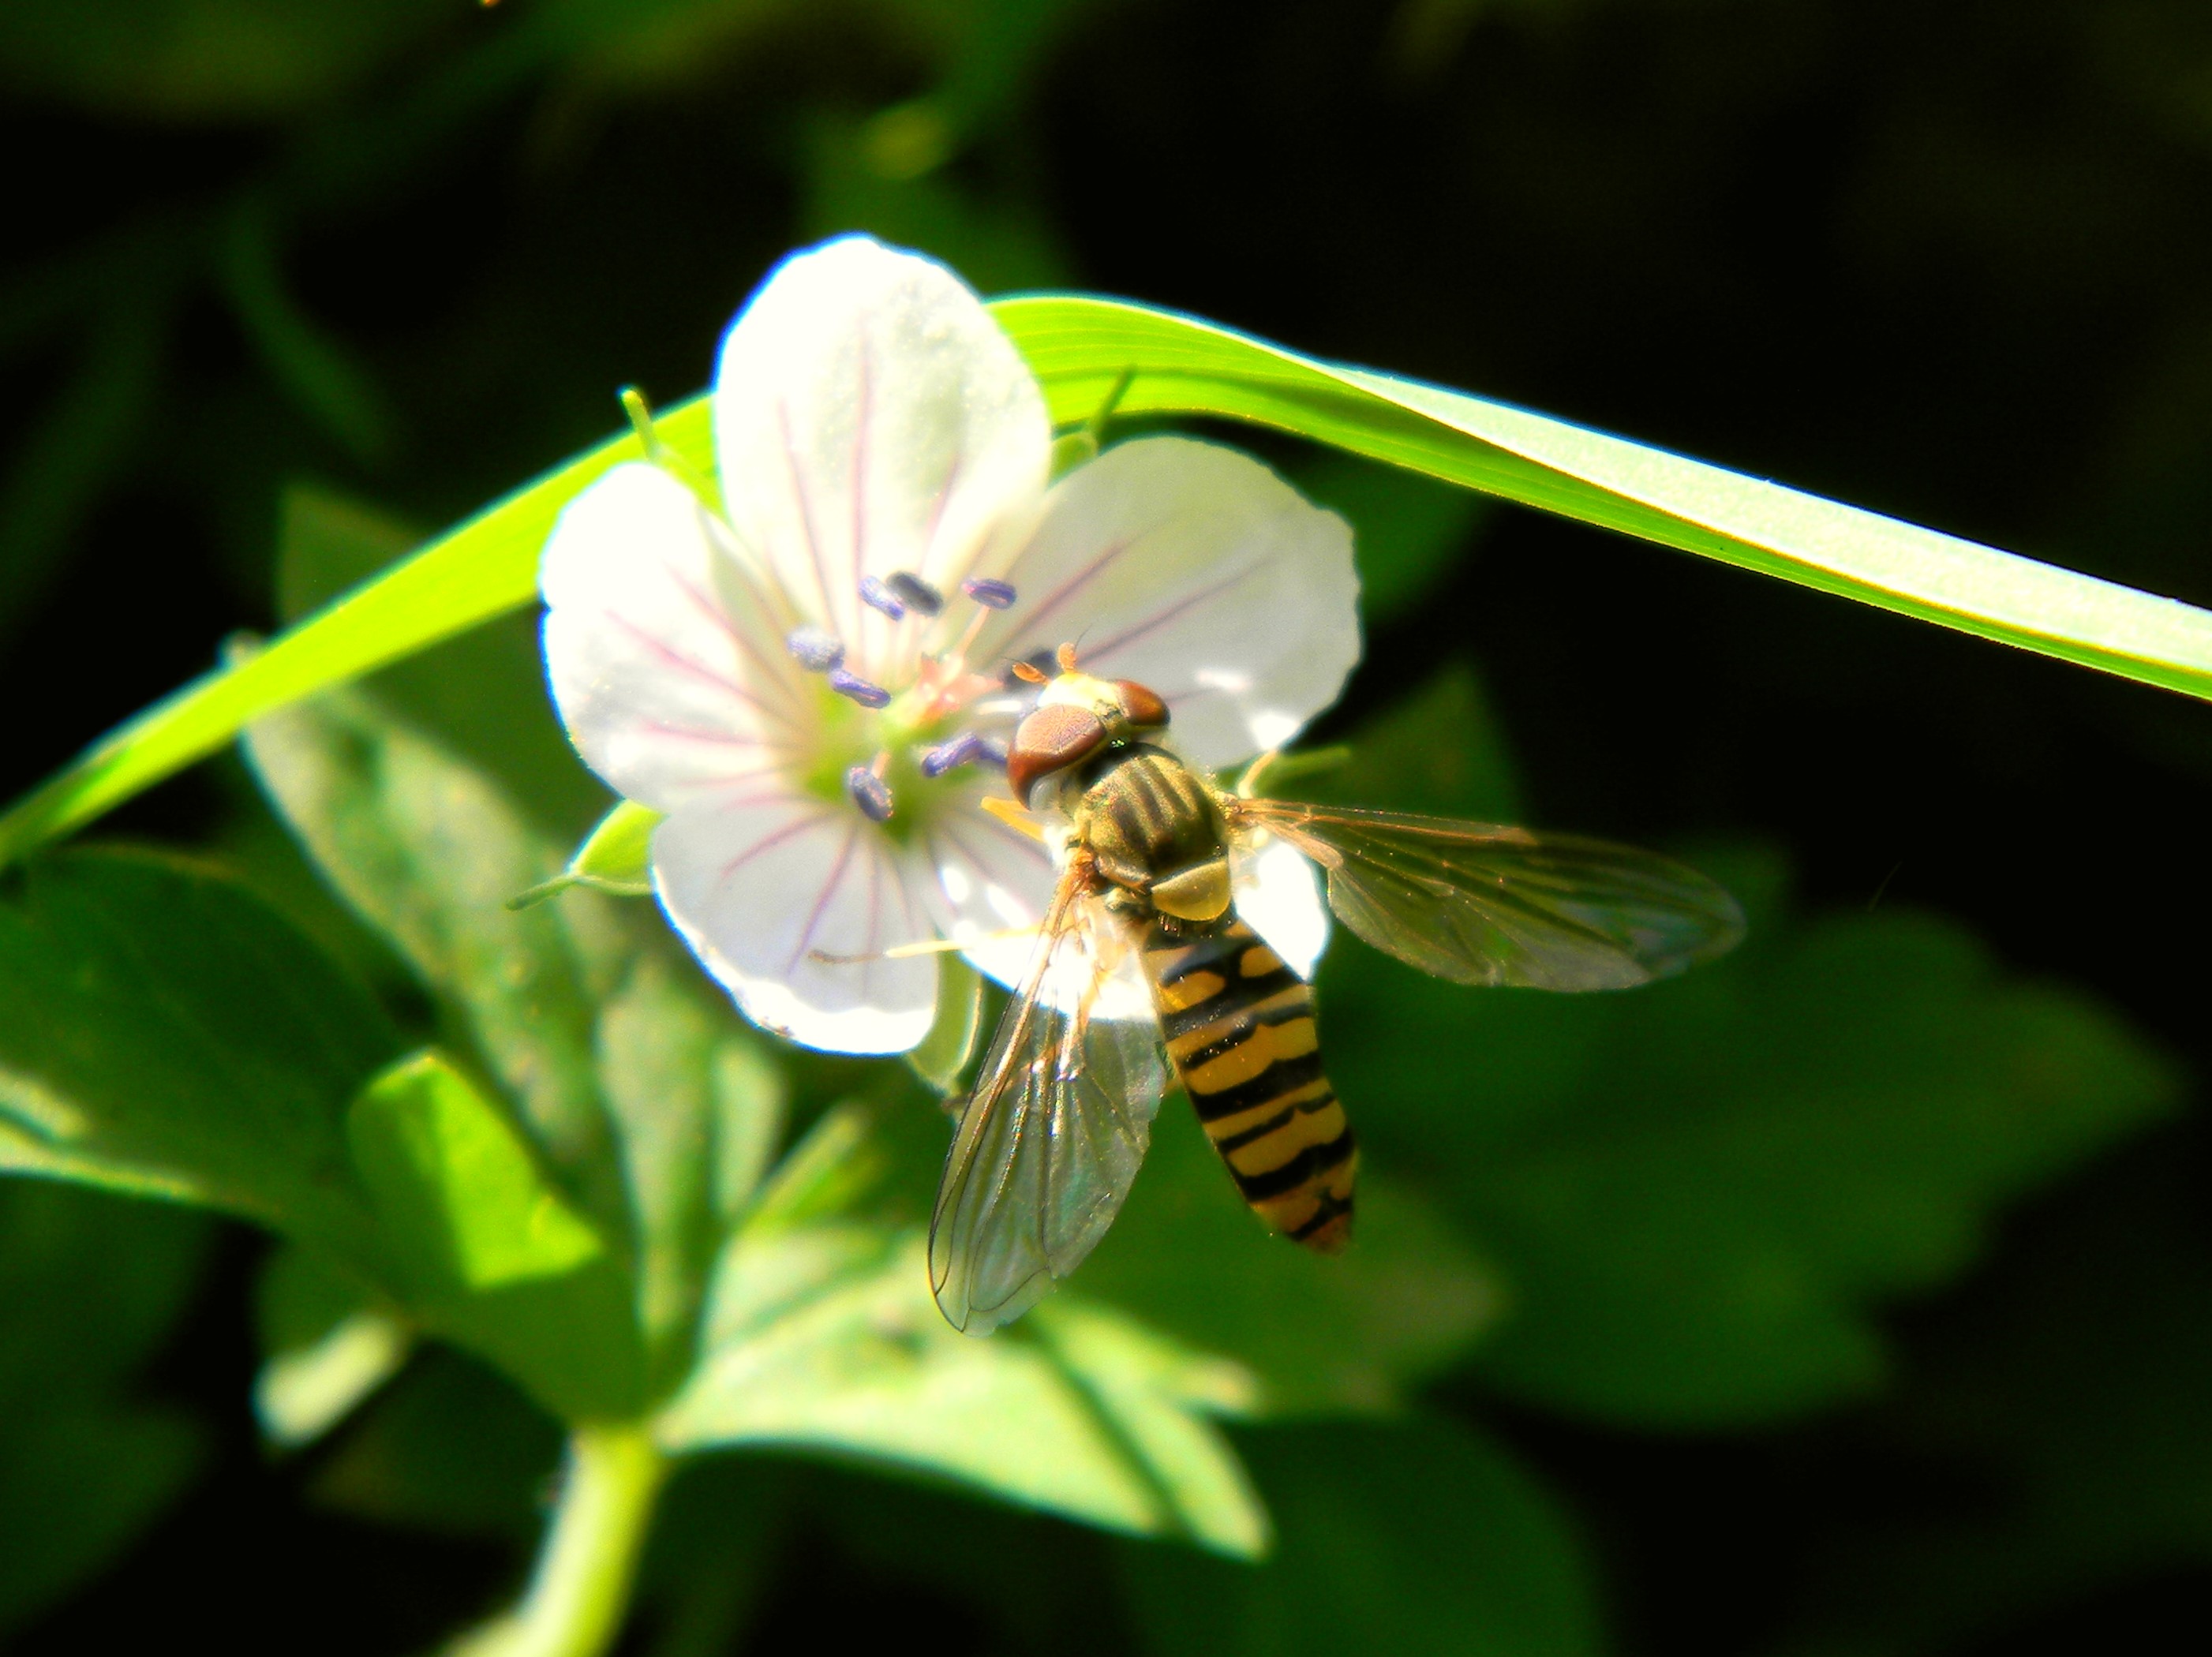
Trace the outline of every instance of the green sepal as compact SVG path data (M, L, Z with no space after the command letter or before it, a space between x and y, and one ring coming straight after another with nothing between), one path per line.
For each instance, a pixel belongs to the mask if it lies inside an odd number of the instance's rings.
M652 836L665 816L635 802L624 800L606 815L575 851L563 873L511 898L507 907L514 910L525 909L579 884L615 896L647 896L651 895L650 856Z

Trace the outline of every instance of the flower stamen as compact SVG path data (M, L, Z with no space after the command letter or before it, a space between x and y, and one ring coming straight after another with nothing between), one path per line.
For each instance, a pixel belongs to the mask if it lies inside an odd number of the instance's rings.
M839 666L830 669L828 673L828 683L831 689L865 707L878 709L887 707L892 699L890 692Z
M963 731L950 741L926 750L919 762L919 768L925 777L936 779L966 764L977 756L981 748L981 738L973 731Z
M786 640L788 652L806 670L816 672L829 672L840 668L844 658L844 647L834 636L820 628L803 626L790 633Z
M890 592L906 607L926 617L933 617L941 612L944 604L943 596L938 589L911 573L902 571L894 573L888 580Z
M863 602L893 621L902 620L906 614L905 605L886 584L872 574L862 577L859 586L859 595Z
M856 806L865 816L878 823L887 822L893 816L894 802L891 788L876 769L866 766L854 766L848 770L845 780L848 792ZM881 767L885 756L878 755L876 765Z
M971 577L962 580L962 592L972 600L987 610L1003 610L1011 608L1017 601L1017 591L1011 584L992 578Z

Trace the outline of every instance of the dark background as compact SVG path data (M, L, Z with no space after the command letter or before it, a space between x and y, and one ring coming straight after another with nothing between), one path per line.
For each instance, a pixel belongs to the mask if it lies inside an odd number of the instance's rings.
M0 792L19 792L109 725L208 665L229 630L268 628L278 490L307 476L438 525L610 431L619 383L669 400L697 388L733 307L785 248L853 224L944 255L986 291L1071 284L1189 310L1315 352L1470 388L2191 602L2212 604L2212 15L2189 0L1545 0L1047 4L375 3L104 0L0 20L0 152L9 157L0 257L0 703L10 710ZM2196 1074L2204 1070L2212 716L2195 702L1512 509L1483 518L1431 601L1371 638L1346 725L1462 657L1478 665L1540 821L1661 844L1754 835L1785 847L1815 904L1923 906L1965 920L2014 968L2093 988ZM1954 1286L1893 1313L1899 1349L1882 1396L1757 1431L1638 1435L1508 1413L1510 1438L1570 1496L1600 1559L1620 1647L1646 1653L2065 1652L2141 1645L2212 1593L2212 1433L2168 1445L2172 1490L2119 1493L2161 1517L2008 1576L2000 1561L1925 1564L1959 1592L1913 1598L1911 1539L2004 1493L1954 1453L2009 1406L1971 1378L2076 1365L2039 1430L2092 1462L2105 1424L2143 1415L2141 1364L2205 1345L2205 1140L2187 1116L2069 1175L2004 1218L1988 1259ZM253 1240L228 1232L149 1385L210 1423L215 1450L175 1507L21 1634L25 1651L105 1650L164 1626L216 1632L235 1651L290 1648L305 1608L342 1594L362 1608L319 1648L380 1653L420 1648L501 1591L518 1556L496 1526L460 1540L335 1513L258 1449L246 1408ZM746 1649L851 1634L955 1650L985 1637L974 1608L904 1581L830 1526L787 1543ZM228 806L221 771L186 777L125 815L134 833L211 835ZM2167 1272L2180 1314L2138 1349L2100 1321L2129 1283ZM1117 1648L1113 1611L1055 1628L1084 1648ZM1103 1545L1068 1535L1071 1582Z

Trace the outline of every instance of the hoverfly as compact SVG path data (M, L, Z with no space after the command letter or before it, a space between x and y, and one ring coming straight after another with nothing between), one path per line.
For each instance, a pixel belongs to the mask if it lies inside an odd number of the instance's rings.
M1579 992L1628 987L1671 974L1730 948L1742 933L1741 910L1717 884L1668 859L1599 841L1420 816L1302 804L1228 793L1178 758L1166 739L1167 707L1145 686L1085 675L1063 646L1055 677L1024 664L1015 671L1044 688L1014 732L1006 771L1024 822L1031 810L1062 825L1064 862L1025 975L1001 1019L963 1110L934 1204L928 1247L933 1291L954 1326L981 1335L1016 1317L1078 1266L1105 1233L1132 1184L1172 1071L1246 1201L1271 1229L1323 1253L1339 1252L1350 1239L1358 1150L1322 1065L1312 989L1236 913L1230 856L1273 835L1323 870L1329 907L1365 942L1434 975L1461 983ZM1140 968L1156 1016L1152 1020L1092 1017L1110 979Z

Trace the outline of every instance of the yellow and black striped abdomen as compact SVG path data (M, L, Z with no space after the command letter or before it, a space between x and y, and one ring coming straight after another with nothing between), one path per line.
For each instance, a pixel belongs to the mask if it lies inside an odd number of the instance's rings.
M1171 1059L1206 1131L1250 1205L1271 1228L1323 1253L1335 1253L1349 1241L1357 1155L1353 1136L1322 1067L1312 991L1233 913L1209 926L1152 926L1143 957Z

